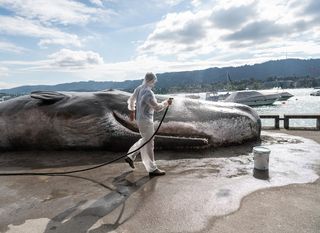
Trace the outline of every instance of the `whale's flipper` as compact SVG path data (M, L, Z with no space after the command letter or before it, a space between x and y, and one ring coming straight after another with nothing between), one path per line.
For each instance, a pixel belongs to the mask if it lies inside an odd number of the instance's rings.
M66 97L66 95L58 92L52 91L33 91L35 92L31 92L30 96L33 98L41 100L43 103L48 104L52 104L61 100Z

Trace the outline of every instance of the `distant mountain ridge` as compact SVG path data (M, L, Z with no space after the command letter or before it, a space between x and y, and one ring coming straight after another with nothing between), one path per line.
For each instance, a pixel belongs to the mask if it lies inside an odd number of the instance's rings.
M84 81L68 83L64 83L55 85L33 85L21 86L9 89L2 89L1 88L0 93L13 94L27 94L33 91L45 91L43 90L50 91L96 91L108 89L115 89L126 90L141 83L141 80L128 80L126 81L121 82L105 81Z
M249 79L266 80L271 77L297 77L301 76L320 77L320 59L309 59L305 60L301 59L284 59L282 60L277 60L269 61L259 64L239 66L240 67L225 67L219 68L215 67L202 70L171 72L157 74L158 78L157 88L165 88L184 85L203 84L210 84L223 81L226 81L227 75L228 73L232 80L245 80ZM26 94L37 90L60 91L95 91L109 89L131 90L140 84L141 84L142 80L127 80L122 82L106 81L94 81L65 83L56 85L44 85L22 86L9 89L4 89L0 90L0 93L15 94Z

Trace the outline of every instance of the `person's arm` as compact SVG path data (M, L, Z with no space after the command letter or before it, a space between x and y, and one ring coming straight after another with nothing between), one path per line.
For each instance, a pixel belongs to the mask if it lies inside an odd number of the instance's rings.
M129 111L135 111L135 105L137 97L137 89L135 89L133 93L129 98L127 101Z
M153 111L159 112L166 108L166 107L170 105L169 104L168 100L163 101L160 103L158 103L156 99L154 94L152 93L151 92L150 98L148 102L149 106L153 108L155 110Z
M127 102L128 104L128 108L130 112L130 119L132 122L135 118L135 113L136 105L135 107L137 96L137 92L138 94L137 88L136 88L133 93L129 98Z

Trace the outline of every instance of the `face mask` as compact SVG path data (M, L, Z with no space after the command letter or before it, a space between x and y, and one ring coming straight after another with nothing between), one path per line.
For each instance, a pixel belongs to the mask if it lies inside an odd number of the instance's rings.
M149 82L148 81L147 85L152 88L154 87L156 82L153 80Z

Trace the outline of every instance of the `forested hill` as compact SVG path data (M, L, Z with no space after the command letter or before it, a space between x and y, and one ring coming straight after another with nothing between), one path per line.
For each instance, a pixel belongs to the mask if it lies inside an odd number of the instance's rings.
M281 79L299 77L309 77L313 78L320 77L320 59L310 59L306 60L296 59L286 59L282 60L269 61L259 64L247 65L236 67L211 68L203 70L172 72L157 74L158 78L157 88L163 92L175 87L185 87L187 86L212 84L222 82L226 82L228 74L232 81L238 82L242 80L255 80L262 82L269 80L272 78L279 78ZM67 83L55 85L46 85L24 86L8 89L0 90L0 93L15 94L25 94L37 90L68 91L93 91L111 89L131 90L141 83L141 80L128 80L121 82L114 82L110 81L100 82L92 81Z
M209 83L222 81L226 81L227 74L229 74L230 78L234 81L244 80L249 79L266 80L271 77L298 77L305 76L316 77L320 76L320 59L303 60L297 59L287 59L285 60L269 61L264 63L252 65L247 65L236 67L211 68L203 70L180 72L169 73L165 73L158 75L161 80L160 84L165 86L169 84L168 82L172 81L176 84L180 83L184 85L189 82L198 83Z

